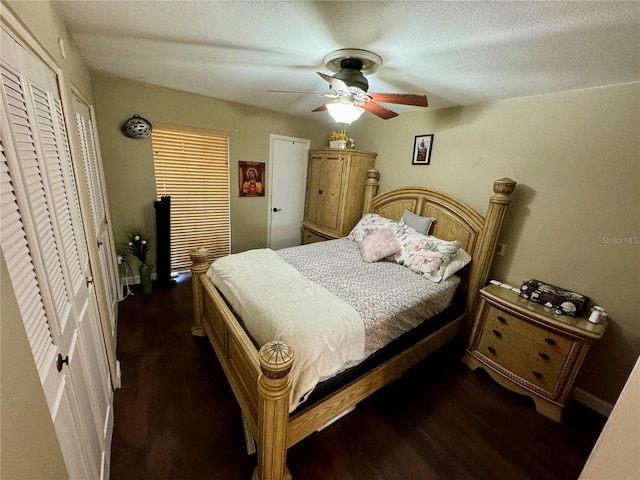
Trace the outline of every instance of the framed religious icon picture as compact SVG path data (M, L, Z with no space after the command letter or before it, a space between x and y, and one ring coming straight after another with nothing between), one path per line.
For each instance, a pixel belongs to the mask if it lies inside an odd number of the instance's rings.
M427 134L423 135L415 136L412 161L412 165L429 165L433 143L434 134Z
M265 163L257 162L249 162L239 161L239 195L242 197L248 197L265 196Z

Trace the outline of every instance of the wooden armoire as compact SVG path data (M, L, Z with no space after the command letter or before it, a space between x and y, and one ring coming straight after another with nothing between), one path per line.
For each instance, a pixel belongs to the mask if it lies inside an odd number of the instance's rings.
M307 244L346 236L360 219L362 214L365 185L368 170L375 168L376 153L350 149L325 149L310 150L307 181L307 189L303 225L303 243Z

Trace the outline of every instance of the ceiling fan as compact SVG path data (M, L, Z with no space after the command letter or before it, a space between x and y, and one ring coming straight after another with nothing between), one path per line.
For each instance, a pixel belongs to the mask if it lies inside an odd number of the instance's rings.
M329 93L315 93L269 90L269 92L288 93L295 93L319 95L334 99L330 102L322 105L311 111L315 112L328 110L338 123L350 123L358 118L363 111L367 111L385 120L396 117L397 113L379 104L386 103L424 107L428 106L426 94L368 93L369 85L365 75L376 71L382 63L382 57L370 51L359 49L340 49L326 55L323 60L329 70L336 72L333 77L317 71L319 76L329 83Z

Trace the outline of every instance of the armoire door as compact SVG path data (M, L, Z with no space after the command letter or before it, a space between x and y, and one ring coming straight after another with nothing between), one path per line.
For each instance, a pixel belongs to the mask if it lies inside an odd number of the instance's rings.
M346 165L348 161L339 154L329 154L325 156L323 163L322 178L320 183L322 192L318 220L319 224L328 229L337 232L339 226L342 197L345 193L343 187L348 172Z
M324 229L337 232L340 214L341 198L343 194L343 182L347 171L345 167L347 161L338 153L323 154L311 153L309 161L309 167L305 215L305 219Z
M47 402L70 478L108 478L111 436L113 425L113 396L94 292L69 144L56 75L46 64L17 42L2 28L1 33L1 87L2 106L0 118L0 216L2 223L0 243Z
M317 154L311 154L309 158L307 180L307 191L305 205L305 219L314 223L319 223L319 219L322 196L322 189L321 191L323 173L322 168L323 168L324 156Z

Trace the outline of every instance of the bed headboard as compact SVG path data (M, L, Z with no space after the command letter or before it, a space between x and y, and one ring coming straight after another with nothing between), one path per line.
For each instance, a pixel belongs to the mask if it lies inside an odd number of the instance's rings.
M484 217L466 204L451 195L421 187L406 187L398 188L376 195L377 191L379 174L377 170L369 170L364 201L364 213L377 213L387 218L399 221L405 209L422 216L427 216L436 218L429 234L445 240L458 240L462 248L472 256L472 262L460 273L463 280L460 289L467 294L466 303L466 311L472 319L479 296L479 290L486 284L500 231L516 182L508 178L497 179L493 185L493 194L490 198L487 212Z

